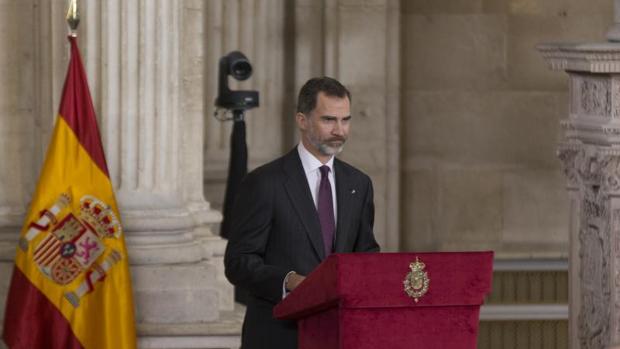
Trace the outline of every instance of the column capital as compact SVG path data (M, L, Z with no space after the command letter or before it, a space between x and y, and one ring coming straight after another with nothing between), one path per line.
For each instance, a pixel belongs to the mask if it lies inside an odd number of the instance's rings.
M536 46L537 49L541 54L552 70L561 70L581 72L606 73L620 73L620 43L610 42L601 42L597 43L543 43Z
M585 186L595 187L599 191L603 193L607 196L620 197L620 149L573 143L562 143L559 147L557 154L563 165L563 169L568 181L568 185L569 189L575 189Z
M567 179L567 188L574 190L578 188L580 182L579 171L581 150L579 145L567 144L560 147L556 154L562 163L563 170L565 175Z

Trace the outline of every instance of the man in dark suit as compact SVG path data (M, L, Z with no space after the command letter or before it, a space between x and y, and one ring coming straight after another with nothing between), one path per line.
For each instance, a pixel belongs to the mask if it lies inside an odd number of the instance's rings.
M248 291L249 295L242 337L242 349L293 349L297 347L297 334L296 323L274 319L272 314L273 308L287 293L291 291L331 253L375 252L380 250L373 233L374 209L372 184L369 177L350 165L334 157L341 151L348 135L351 121L349 91L336 80L326 77L310 79L300 90L296 118L301 137L299 145L284 156L249 173L243 181L233 209L231 233L225 255L225 269L227 278L234 284Z

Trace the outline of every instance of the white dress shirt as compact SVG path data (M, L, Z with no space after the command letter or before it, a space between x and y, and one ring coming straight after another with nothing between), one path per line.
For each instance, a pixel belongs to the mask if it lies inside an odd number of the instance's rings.
M316 209L318 206L318 195L321 179L321 173L319 168L325 164L320 161L311 153L306 149L302 142L300 142L297 148L311 193ZM334 216L334 222L337 223L337 208L336 193L335 172L333 164L334 160L334 156L333 155L326 164L330 169L328 177L330 182L331 187Z

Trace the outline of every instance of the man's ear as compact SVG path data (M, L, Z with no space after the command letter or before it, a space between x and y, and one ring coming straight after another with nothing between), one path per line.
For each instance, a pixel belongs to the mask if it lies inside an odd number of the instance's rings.
M296 114L296 121L297 125L300 130L305 131L307 128L307 118L303 113L299 112L297 113Z

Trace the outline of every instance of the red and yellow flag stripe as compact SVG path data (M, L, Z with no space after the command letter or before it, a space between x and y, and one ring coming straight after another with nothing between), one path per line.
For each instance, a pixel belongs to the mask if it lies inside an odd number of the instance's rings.
M27 246L17 249L14 272L8 297L4 325L4 339L10 348L135 348L136 342L131 282L126 248L122 234L101 239L99 249L104 250L91 265L81 265L85 269L67 284L60 284L42 271L41 264L34 261L35 248L61 223L53 222L47 228L35 224L42 217L41 212L47 212L62 195L70 197L71 201L57 212L57 217L79 216L82 208L80 198L93 197L103 202L116 217L120 217L108 171L86 77L75 38L70 36L71 50L71 60L66 78L58 117L39 180L21 235ZM67 295L86 286L87 291L79 299L79 306L74 305ZM57 252L56 260L74 258L70 251L64 256ZM97 230L87 220L82 226L88 227L95 237ZM34 227L41 232L34 237L28 234ZM90 248L81 255L86 259ZM77 244L75 240L70 244L73 249ZM59 272L67 271L57 268Z

